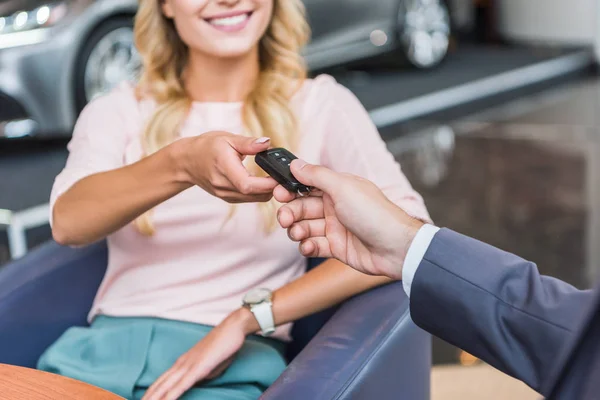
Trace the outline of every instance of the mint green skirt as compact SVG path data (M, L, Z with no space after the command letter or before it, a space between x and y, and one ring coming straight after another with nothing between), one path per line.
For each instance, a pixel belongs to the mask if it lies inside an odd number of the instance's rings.
M173 365L177 358L188 350L207 334L213 327L203 325L155 318L122 318L98 316L90 327L75 327L68 330L43 354L38 363L38 369L73 378L102 388L128 399L140 399L151 384L163 373ZM250 336L232 364L223 375L211 381L199 384L188 391L182 398L186 400L256 400L278 377L286 367L283 342L256 336Z

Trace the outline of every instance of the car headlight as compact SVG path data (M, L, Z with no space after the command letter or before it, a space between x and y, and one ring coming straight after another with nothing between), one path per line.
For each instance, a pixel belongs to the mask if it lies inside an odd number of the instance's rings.
M18 32L29 31L54 25L62 19L67 13L67 5L63 2L48 4L43 5L32 10L15 12L14 14L7 16L0 16L0 35Z

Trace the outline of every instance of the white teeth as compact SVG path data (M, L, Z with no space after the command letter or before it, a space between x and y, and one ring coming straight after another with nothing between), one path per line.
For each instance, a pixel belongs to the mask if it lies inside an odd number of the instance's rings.
M217 18L210 20L210 23L217 26L233 26L239 24L243 22L248 18L248 14L242 14L237 16L222 18Z

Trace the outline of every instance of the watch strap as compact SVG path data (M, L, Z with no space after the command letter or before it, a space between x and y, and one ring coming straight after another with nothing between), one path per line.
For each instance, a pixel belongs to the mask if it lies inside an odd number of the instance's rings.
M261 329L261 333L264 337L270 335L275 332L275 327L273 315L271 302L265 302L255 305L250 308L256 319Z

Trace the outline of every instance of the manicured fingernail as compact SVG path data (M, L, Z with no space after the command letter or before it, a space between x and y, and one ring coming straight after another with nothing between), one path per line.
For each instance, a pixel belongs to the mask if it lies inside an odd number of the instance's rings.
M302 169L308 164L304 161L300 159L296 159L298 160L295 160L295 164L297 165L297 169L301 170Z
M257 144L262 144L266 143L271 140L270 139L269 137L263 137L258 139L254 142Z

